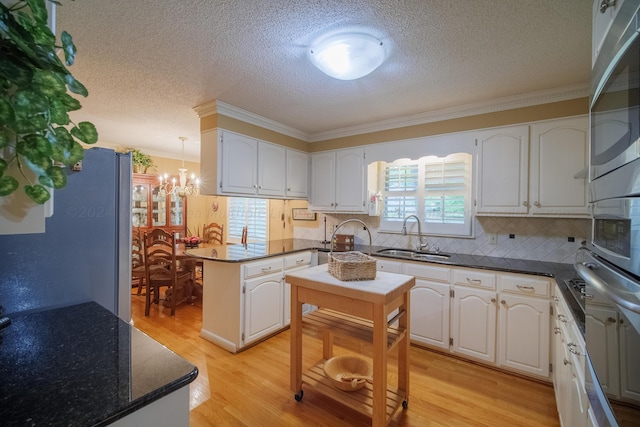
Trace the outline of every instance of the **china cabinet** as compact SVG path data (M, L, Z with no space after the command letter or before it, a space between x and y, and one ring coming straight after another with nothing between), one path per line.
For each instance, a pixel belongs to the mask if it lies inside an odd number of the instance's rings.
M132 225L134 228L139 227L143 233L146 229L157 228L161 228L169 232L186 233L186 214L187 204L186 199L175 194L170 194L164 195L160 194L159 180L157 175L144 174L135 174L134 172L132 182L133 186L132 197Z

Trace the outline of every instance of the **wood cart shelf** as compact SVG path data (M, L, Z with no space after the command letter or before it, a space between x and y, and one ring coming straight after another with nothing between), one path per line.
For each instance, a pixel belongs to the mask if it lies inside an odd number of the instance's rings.
M347 282L340 281L328 273L326 264L287 275L285 279L291 286L291 387L297 401L303 398L302 384L371 417L373 426L386 426L397 409L408 404L409 392L409 291L415 284L415 277L378 271L375 280ZM373 381L358 391L348 392L337 390L325 376L323 370L324 362L333 355L333 334L350 336L372 343L373 353ZM323 359L303 374L302 369L302 323L321 330L323 337ZM398 389L387 388L387 354L394 348L398 348ZM323 308L302 317L302 303L310 303ZM397 309L399 313L389 321L388 316Z

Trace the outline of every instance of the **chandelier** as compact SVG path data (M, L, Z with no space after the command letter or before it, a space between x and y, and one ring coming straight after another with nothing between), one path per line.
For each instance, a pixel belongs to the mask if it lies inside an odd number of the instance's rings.
M177 138L182 142L182 167L177 170L179 174L178 179L174 177L170 179L168 174L160 175L159 180L160 180L159 191L160 195L163 197L170 194L177 195L181 197L190 196L198 196L200 191L199 187L200 181L192 172L190 179L187 181L187 170L184 166L184 142L188 138L184 137Z

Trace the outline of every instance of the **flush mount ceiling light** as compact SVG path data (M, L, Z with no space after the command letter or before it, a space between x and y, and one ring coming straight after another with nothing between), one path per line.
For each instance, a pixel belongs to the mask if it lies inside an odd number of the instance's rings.
M331 77L342 80L353 80L366 76L380 66L385 58L385 48L380 40L368 34L362 33L342 33L327 37L321 40L311 48L310 57L315 66Z

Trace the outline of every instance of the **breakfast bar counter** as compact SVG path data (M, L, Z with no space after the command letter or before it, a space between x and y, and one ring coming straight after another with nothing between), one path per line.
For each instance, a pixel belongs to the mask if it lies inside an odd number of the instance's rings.
M410 289L415 285L415 278L411 276L377 271L376 279L360 281L342 281L332 276L326 264L287 274L285 279L291 286L291 345L290 384L296 400L302 400L304 383L319 392L338 400L371 417L373 426L386 426L399 406L407 407L409 394L409 329ZM324 330L323 359L303 375L302 368L302 303L314 304L322 308L305 316L313 321L322 318L326 325L349 325L345 330L353 331L362 338L371 338L373 354L373 381L364 388L353 392L343 392L332 388L330 381L322 375L322 365L333 353L331 330ZM387 390L387 353L395 347L398 352L397 389ZM389 320L389 315L395 311L399 313Z
M197 377L198 371L196 367L96 303L89 302L71 306L33 313L21 313L11 316L11 324L0 332L0 424L7 426L38 426L42 425L71 426L133 425L140 426L162 425L187 426L189 422L189 384Z

